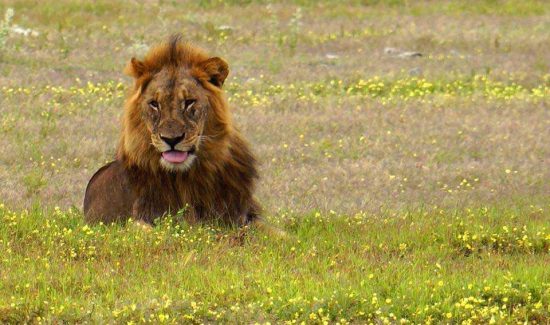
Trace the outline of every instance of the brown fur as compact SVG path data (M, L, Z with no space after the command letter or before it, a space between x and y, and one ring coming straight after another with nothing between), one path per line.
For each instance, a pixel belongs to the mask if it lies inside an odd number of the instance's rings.
M126 102L116 160L101 168L91 179L86 190L84 205L85 218L89 222L102 222L107 223L126 220L130 217L149 223L167 213L174 212L186 207L186 218L190 221L196 221L218 219L228 223L243 225L258 218L260 207L253 197L254 186L258 176L255 159L247 143L233 125L228 106L221 89L228 72L227 64L221 58L210 58L202 50L181 42L179 37L172 37L169 42L153 48L141 62L133 58L125 72L135 78L135 85ZM167 145L159 139L164 135L174 136L184 134L181 147L197 147L196 156L189 167L172 169L163 167L160 148ZM183 99L196 98L196 111L190 113L180 107ZM157 98L162 106L160 113L147 107L147 98Z

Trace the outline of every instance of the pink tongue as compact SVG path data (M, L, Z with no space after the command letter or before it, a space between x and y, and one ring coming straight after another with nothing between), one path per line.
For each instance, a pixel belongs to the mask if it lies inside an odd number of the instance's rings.
M171 150L173 151L167 151L162 153L162 157L167 161L173 163L180 163L184 162L187 158L188 156L188 152L186 152Z

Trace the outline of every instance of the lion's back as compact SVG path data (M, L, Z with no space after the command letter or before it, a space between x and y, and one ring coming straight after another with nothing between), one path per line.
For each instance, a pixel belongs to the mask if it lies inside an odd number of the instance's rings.
M86 189L84 201L84 214L87 222L100 222L109 223L128 218L131 214L134 197L128 174L121 162L115 160L102 167L93 175L88 184Z

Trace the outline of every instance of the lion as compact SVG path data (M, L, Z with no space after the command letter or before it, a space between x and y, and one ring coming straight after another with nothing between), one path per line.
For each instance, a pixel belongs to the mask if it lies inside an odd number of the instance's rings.
M208 56L205 51L181 40L181 35L174 35L170 40L151 49L142 60L132 58L124 72L134 78L134 86L126 101L122 122L122 128L115 160L102 167L93 175L86 189L84 201L85 220L90 223L99 222L108 223L125 221L129 218L152 225L156 218L183 210L186 220L192 223L208 220L219 220L225 223L241 226L253 223L262 224L261 209L253 194L258 177L257 161L251 151L250 146L232 122L230 111L222 87L229 73L228 63L221 58Z

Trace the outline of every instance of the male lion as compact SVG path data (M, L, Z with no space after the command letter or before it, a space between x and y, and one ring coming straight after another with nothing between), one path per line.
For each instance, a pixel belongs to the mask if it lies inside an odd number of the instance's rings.
M116 160L100 168L91 179L86 190L84 202L84 213L87 221L109 223L130 218L150 224L157 218L186 207L186 219L191 222L216 219L232 224L243 225L253 222L262 222L259 218L260 208L253 196L254 186L258 176L255 159L247 143L233 125L227 103L221 88L228 74L228 64L220 57L210 57L202 50L182 42L179 36L173 36L170 41L152 48L142 61L132 58L125 71L135 79L135 85L126 102Z

